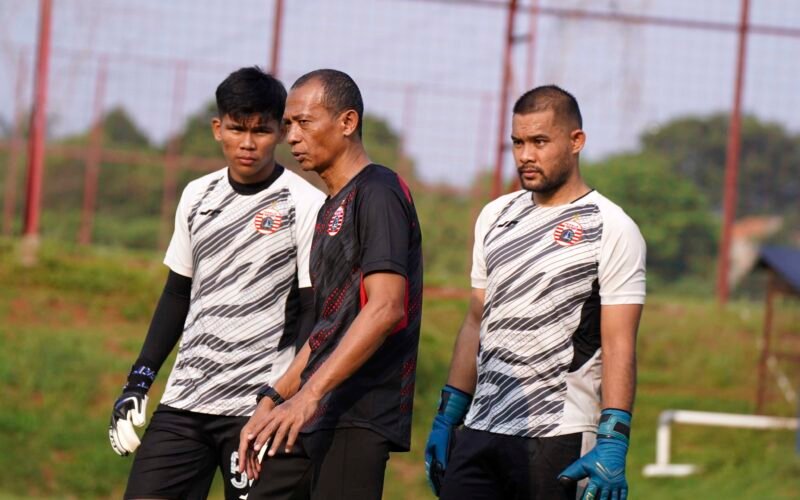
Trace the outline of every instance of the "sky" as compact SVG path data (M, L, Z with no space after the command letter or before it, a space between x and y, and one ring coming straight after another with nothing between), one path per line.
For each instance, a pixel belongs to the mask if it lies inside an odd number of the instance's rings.
M404 145L422 179L463 187L495 163L500 119L498 108L506 14L502 0L483 0L470 4L425 0L285 0L278 75L288 85L306 71L329 66L348 72L360 84L367 112L383 117L403 136ZM274 0L172 0L54 0L48 111L50 132L57 137L87 129L97 110L123 106L152 141L162 142L213 97L215 86L230 72L242 66L258 64L269 68L273 28ZM555 83L571 91L581 104L588 141L583 158L592 161L636 148L641 134L681 115L703 115L732 108L737 36L734 31L689 29L547 15L530 16L525 8L537 0L520 0L523 8L517 16L512 64L512 99L534 84ZM800 38L754 34L748 40L743 110L800 133L800 64ZM26 109L32 96L31 74L37 29L38 2L27 0L0 0L0 123L9 123L16 112ZM540 7L675 18L714 23L737 23L739 16L738 0L538 0ZM751 0L751 24L800 28L800 3L787 0ZM102 102L98 103L98 75L103 64L108 72ZM536 36L532 52L524 39L533 27ZM504 171L510 176L513 161L507 153L503 159ZM18 82L22 85L21 99L16 99ZM25 68L19 81L20 59Z

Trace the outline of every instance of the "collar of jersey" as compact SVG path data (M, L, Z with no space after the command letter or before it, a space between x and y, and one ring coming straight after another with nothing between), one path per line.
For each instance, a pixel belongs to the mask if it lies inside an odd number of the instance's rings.
M230 174L230 169L227 170L227 177L229 184L234 191L238 194L247 196L256 194L268 188L280 177L284 170L284 169L281 165L276 164L274 169L268 178L260 182L247 184L238 182L233 179Z
M569 202L558 205L550 206L545 206L537 205L533 199L532 193L529 199L531 204L537 208L542 209L553 209L560 208L565 206L574 204L590 195L596 191L592 187L588 192L584 194Z

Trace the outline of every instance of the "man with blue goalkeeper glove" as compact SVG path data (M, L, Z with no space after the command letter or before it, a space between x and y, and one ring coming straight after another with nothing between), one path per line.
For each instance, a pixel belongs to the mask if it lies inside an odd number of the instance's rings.
M588 186L581 178L578 159L585 142L580 111L574 96L553 85L535 88L519 98L514 107L511 138L521 189L490 202L479 215L475 227L470 308L456 340L451 368L426 447L426 469L433 492L442 499L489 498L518 499L626 499L628 490L625 470L636 378L635 341L645 296L645 244L635 223L618 206Z

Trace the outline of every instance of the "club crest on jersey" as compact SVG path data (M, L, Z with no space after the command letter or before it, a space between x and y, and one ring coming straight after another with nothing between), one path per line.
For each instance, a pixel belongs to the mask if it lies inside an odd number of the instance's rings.
M345 213L343 205L340 205L336 210L333 215L329 221L327 228L327 233L331 236L335 236L341 230L343 223Z
M583 236L583 227L575 220L561 222L556 227L553 234L554 240L556 243L562 246L571 246L580 242Z
M273 208L270 208L259 211L254 218L254 223L256 231L262 234L272 234L280 228L282 223L282 217L280 213Z

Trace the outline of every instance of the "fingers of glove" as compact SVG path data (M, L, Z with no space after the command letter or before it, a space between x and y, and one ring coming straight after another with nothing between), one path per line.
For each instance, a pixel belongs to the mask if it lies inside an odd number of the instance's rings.
M130 410L133 404L130 400L126 399L120 399L115 403L114 408L112 412L112 419L127 419Z
M559 480L564 483L567 483L580 480L588 476L588 472L583 464L583 459L581 458L572 463L559 474Z
M137 400L133 409L129 413L130 418L133 424L137 427L141 427L145 424L146 418L146 409L148 401L148 397L146 396L142 399Z
M583 495L582 500L597 500L598 486L594 481L590 481Z
M445 468L448 460L448 447L446 442L444 443L432 443L426 450L426 459L430 461L438 461Z
M130 453L123 449L121 444L118 439L116 430L113 425L109 427L108 434L109 432L109 440L112 448L114 452L121 456L126 456Z
M426 468L428 468L435 456L435 445L429 441L426 445L425 452L425 458Z
M604 486L600 492L600 500L609 500L610 492L610 488L606 486L605 488Z
M627 495L628 491L627 484L620 492L620 500L627 500Z
M140 440L133 427L132 423L128 420L119 420L114 428L117 440L121 444L122 449L130 453L134 452L140 444Z
M612 490L611 495L611 500L620 500L620 494L621 490L617 488L616 488Z
M445 470L444 466L438 461L434 460L431 465L429 478L432 489L435 495L438 497L440 493L443 482Z

